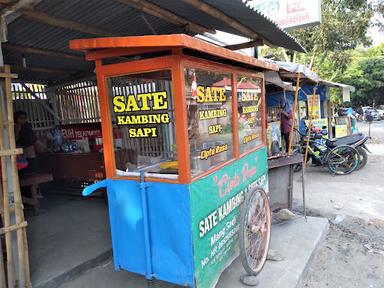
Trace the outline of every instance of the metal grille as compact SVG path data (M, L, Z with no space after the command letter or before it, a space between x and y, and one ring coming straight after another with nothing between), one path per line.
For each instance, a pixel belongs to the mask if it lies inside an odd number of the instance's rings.
M46 86L39 84L25 84L33 93L27 90L19 83L12 83L12 91L14 111L18 111L20 110L24 111L28 114L28 118L33 128L36 132L40 132L54 128L55 123L53 115L44 107L47 106L52 108L52 106L48 99L46 91Z
M173 101L169 101L168 113L169 112L171 119L169 125L158 125L160 130L157 138L133 138L129 137L128 127L120 127L121 133L122 131L123 149L128 149L136 151L137 155L154 157L161 156L168 158L172 157L173 152L172 148L175 142L175 137L174 133L175 129L175 125ZM167 91L168 95L172 95L171 88L171 81L163 80L154 80L149 83L143 83L139 80L130 79L128 84L124 78L118 80L112 85L110 85L112 90L112 95L124 95L142 93L147 93L155 91ZM115 114L110 104L112 119L116 119ZM115 120L113 120L114 127L116 125Z
M100 122L100 113L98 95L96 83L92 81L85 81L74 84L64 86L57 88L55 95L55 100L57 107L57 112L62 124L70 124L87 123Z
M27 89L19 82L12 83L12 90L14 111L22 110L28 114L28 118L38 138L45 138L46 132L52 130L59 121L62 124L72 124L100 122L100 113L98 97L97 86L94 81L84 81L78 83L59 87L54 90L52 94L47 93L48 86L40 84L24 84L29 88Z

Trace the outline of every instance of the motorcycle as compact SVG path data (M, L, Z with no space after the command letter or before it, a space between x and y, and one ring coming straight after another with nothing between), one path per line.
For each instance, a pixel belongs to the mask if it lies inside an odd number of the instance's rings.
M337 138L330 139L326 139L325 143L328 147L333 148L343 145L348 145L353 147L356 148L360 155L360 162L356 170L362 169L366 164L368 160L368 156L367 152L371 153L365 144L369 138L369 137L362 134L363 133L357 133L359 134L355 134Z
M317 129L312 129L311 138L314 138L314 141L321 145L325 146L331 149L341 146L346 146L344 145L350 146L354 148L358 151L360 160L356 170L362 169L366 164L368 160L368 156L367 152L371 153L365 144L369 137L364 135L360 133L332 139L326 139L327 131L316 128ZM304 139L308 136L297 130L296 131L300 134L302 139L302 143L304 143ZM312 157L313 162L318 164L318 160L316 158Z

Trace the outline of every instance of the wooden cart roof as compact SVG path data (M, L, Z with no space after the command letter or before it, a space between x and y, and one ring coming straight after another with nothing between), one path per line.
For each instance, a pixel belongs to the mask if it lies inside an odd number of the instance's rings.
M213 56L213 59L218 59L227 60L255 68L278 71L279 69L277 65L270 63L232 51L228 49L212 44L200 39L183 34L174 34L170 35L159 35L139 36L100 38L70 40L70 49L83 51L87 53L87 60L94 60L115 56L132 55L153 52L157 52L175 49L185 49L195 51Z

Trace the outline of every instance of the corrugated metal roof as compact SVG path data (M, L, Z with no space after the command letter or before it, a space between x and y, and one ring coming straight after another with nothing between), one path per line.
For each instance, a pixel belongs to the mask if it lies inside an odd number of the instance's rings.
M262 14L258 11L247 7L241 0L203 0L208 4L209 4L223 12L228 15L232 15L235 19L244 25L248 27L267 40L272 44L290 49L296 51L305 52L305 48L298 43L295 38L290 35L277 25L278 24L266 16Z
M192 21L195 23L202 23L208 27L214 27L214 29L243 36L241 33L223 22L205 13L194 7L189 5L182 1L178 0L148 0L151 2L163 8L183 17Z
M69 20L117 35L122 36L155 34L168 34L181 33L185 32L186 27L182 27L140 11L116 0L95 0L89 1L67 0L43 0L35 5L34 9L58 18ZM21 15L8 24L8 43L68 53L76 53L68 48L69 39L92 38L104 35L93 35L82 33L68 29L55 27L26 18ZM239 0L203 0L207 3L215 7L248 27L275 45L297 50L302 50L301 46L283 31L259 13L249 9ZM241 33L227 24L179 0L149 0L153 3L185 19L210 28L240 35ZM51 57L35 54L27 54L27 63L32 66L57 69L81 71L85 72L92 68L91 64L84 61L74 61L63 58ZM34 73L30 70L23 71L17 71L20 78L33 81L44 81L55 82L64 78L53 73ZM5 48L4 59L7 64L20 65L20 54ZM10 19L14 19L16 15L10 15ZM68 78L74 77L68 74Z
M50 68L57 67L63 70L71 71L75 72L79 72L95 68L94 67L94 63L86 61L79 61L75 59L70 59L66 58L64 62L61 57L43 57L39 55L32 53L20 52L22 51L5 48L3 50L3 54L8 63L11 63L17 66L23 66L23 55L25 58L25 60L28 67L33 67Z
M318 75L303 64L287 62L279 61L275 61L268 59L264 59L268 62L278 65L280 69L290 72L295 74L298 73L302 74L302 77L304 77L314 82L319 82L320 79Z
M46 13L55 16L94 27L119 35L139 35L154 34L142 18L142 13L159 34L168 33L180 33L183 29L153 16L149 15L129 6L116 1L106 0L88 1L68 0L64 1L59 0L44 1L37 5L37 9Z

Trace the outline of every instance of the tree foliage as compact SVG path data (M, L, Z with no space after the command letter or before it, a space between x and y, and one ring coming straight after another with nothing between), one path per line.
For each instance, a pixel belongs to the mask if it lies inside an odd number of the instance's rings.
M356 87L356 92L352 94L352 106L367 105L384 105L384 43L380 45L364 51L353 52L354 56L351 64L341 76L337 80L344 83L349 84Z
M368 4L366 0L322 0L322 15L323 19L321 24L313 27L294 30L292 34L311 52L323 53L331 51L343 51L356 48L360 44L367 46L371 45L371 41L366 35L375 11L373 4Z
M296 62L306 65L313 64L311 69L315 71L322 79L345 83L356 87L356 92L352 94L352 104L361 105L384 104L384 44L379 46L368 49L372 42L367 33L370 27L375 26L384 30L383 18L384 14L384 0L322 0L322 23L316 26L293 30L289 32L307 49L308 54L297 53ZM281 48L265 48L261 50L260 56L278 59L283 61L287 59L287 53ZM341 89L332 89L332 100L341 104Z
M323 19L321 24L317 26L295 30L291 32L308 50L308 55L299 55L299 60L303 63L309 63L309 58L314 57L313 67L320 76L326 79L333 80L346 69L352 59L349 51L358 47L369 47L372 41L367 34L369 28L374 25L378 26L382 23L373 20L375 15L383 12L380 10L384 5L381 1L355 0L322 0L322 11Z
M298 54L296 61L308 65L311 61L313 56L313 68L322 78L330 80L337 78L339 74L346 70L349 64L352 60L350 50L362 47L369 47L373 41L367 35L368 29L372 26L377 26L384 27L384 24L377 20L378 17L373 16L384 15L384 1L380 0L322 0L322 23L315 26L288 31L307 49L308 54ZM286 60L281 49L264 49L261 53L262 56L268 56L273 55L281 60Z

